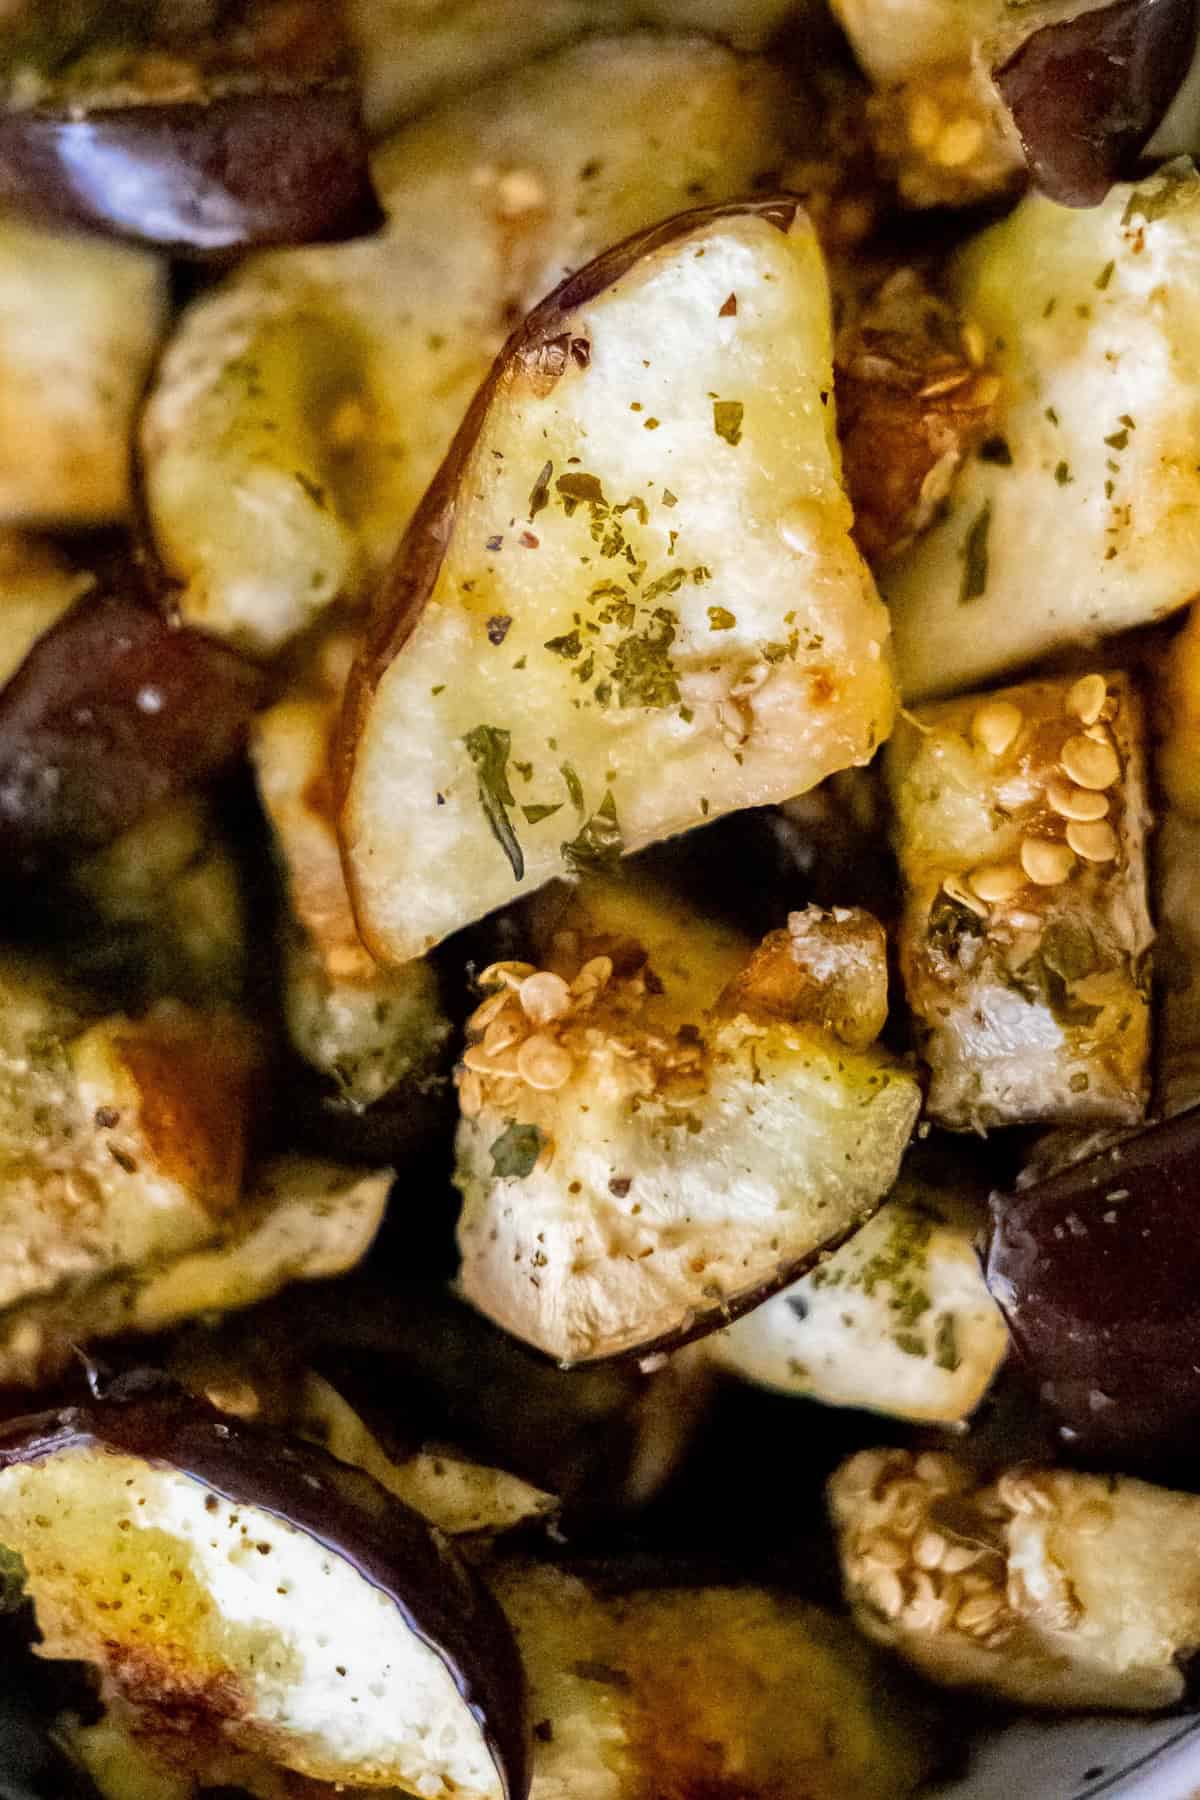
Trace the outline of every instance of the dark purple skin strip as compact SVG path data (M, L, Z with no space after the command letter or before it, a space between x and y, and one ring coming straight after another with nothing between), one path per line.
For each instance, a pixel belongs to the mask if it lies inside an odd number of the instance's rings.
M367 140L356 93L348 82L328 81L293 90L232 94L202 101L98 107L85 113L47 110L11 111L0 118L0 202L45 219L79 225L158 246L178 256L220 260L251 248L347 240L379 229L384 217L370 181Z
M1041 1399L1063 1427L1065 1441L1087 1455L1197 1460L1195 1435L1200 1412L1200 1107L1138 1133L1022 1192L992 1196L994 1232L987 1265L988 1285L1006 1315L1018 1352L1039 1384Z
M507 1621L487 1588L425 1520L366 1477L312 1446L226 1416L162 1378L136 1373L119 1379L92 1403L15 1420L0 1428L0 1470L45 1459L67 1450L95 1445L177 1471L231 1502L254 1506L296 1528L351 1565L361 1577L393 1601L409 1629L439 1657L480 1728L501 1779L506 1800L525 1800L530 1780L523 1667Z
M1050 198L1074 208L1101 203L1114 181L1135 172L1137 158L1165 114L1191 62L1200 25L1197 0L1115 0L1112 4L1036 30L992 73L1019 135L1034 182Z

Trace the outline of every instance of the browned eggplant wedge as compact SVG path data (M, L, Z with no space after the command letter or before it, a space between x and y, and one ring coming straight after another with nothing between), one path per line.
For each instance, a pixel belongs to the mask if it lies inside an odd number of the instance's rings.
M383 218L370 182L367 141L357 91L339 58L332 23L338 8L260 0L249 7L218 3L191 10L165 5L138 7L32 0L7 18L0 42L5 105L0 113L0 200L12 208L156 245L176 255L223 256L253 247L344 239L378 228Z
M369 639L352 675L343 712L340 833L355 912L368 947L384 962L408 961L463 925L558 876L615 864L624 854L725 813L801 793L837 770L867 762L894 720L887 617L852 540L833 417L829 295L820 249L798 202L786 198L701 209L638 235L573 276L530 315L496 362L383 582Z
M107 1687L154 1730L182 1730L199 1755L208 1741L248 1751L314 1780L469 1800L523 1800L527 1791L524 1680L512 1637L496 1604L438 1533L376 1483L311 1446L253 1428L176 1389L132 1377L92 1404L15 1422L0 1435L0 1541L21 1556L43 1639L41 1654L97 1664Z
M1102 201L1115 181L1134 172L1139 154L1164 119L1197 46L1198 15L1195 0L1110 0L1084 10L1047 4L1024 9L1036 23L1039 13L1051 15L993 69L994 79L1022 143L1030 175L1045 194L1068 206L1091 206Z
M994 1230L987 1271L989 1286L1006 1315L1014 1340L1066 1442L1090 1455L1188 1462L1200 1414L1200 1262L1194 1225L1197 1159L1200 1155L1200 1111L1192 1110L1138 1133L1023 1190L993 1198Z
M798 1274L867 1218L895 1179L920 1104L914 1076L873 1044L886 1014L887 973L883 930L864 912L798 913L754 954L688 906L594 883L551 935L542 964L499 963L480 978L487 996L472 1018L462 1069L456 1179L465 1199L459 1227L462 1292L489 1317L565 1365L668 1345L716 1328Z
M983 1233L986 1211L978 1172L962 1160L917 1149L912 1152L898 1182L877 1214L815 1269L703 1344L716 1366L731 1375L778 1392L921 1422L953 1425L968 1419L986 1395L1007 1353L1008 1335L1004 1320L984 1281L976 1246Z
M222 1315L257 1304L295 1283L326 1280L354 1269L368 1253L382 1222L392 1180L391 1171L366 1171L292 1155L274 1158L255 1171L232 1211L189 1249L152 1247L143 1258L120 1260L110 1272L92 1270L8 1306L0 1315L0 1387L35 1386L56 1378L68 1367L78 1346L118 1336L130 1337L162 1332L189 1319Z
M258 672L235 653L191 630L177 628L148 606L112 594L86 595L36 640L0 692L0 838L7 871L29 873L104 846L168 796L226 766L241 747L262 682Z
M86 237L57 234L6 215L0 221L0 522L5 526L102 526L126 520L131 510L130 451L136 412L167 318L166 264L143 250Z
M559 1508L555 1497L506 1470L481 1463L450 1444L419 1444L415 1447L383 1441L338 1387L322 1376L309 1372L303 1381L295 1426L302 1435L321 1445L339 1460L361 1470L449 1537L490 1544L495 1538L525 1527L552 1522Z
M689 207L763 191L812 135L812 116L785 73L763 59L742 57L708 40L638 35L587 42L544 58L405 126L375 155L375 176L389 216L384 232L359 244L252 259L219 289L186 310L150 395L141 437L144 484L158 557L179 586L184 619L263 654L274 653L340 598L357 601L383 571L489 367L515 325L569 272L635 231ZM670 127L646 136L670 94ZM515 11L484 0L488 17Z
M258 1050L252 1035L236 1014L194 1012L167 1003L136 1021L122 1016L90 1017L44 965L7 953L0 968L0 1307L159 1257L180 1253L217 1236L239 1202Z
M255 718L251 736L251 755L286 894L281 973L285 1021L293 1048L356 1117L374 1108L421 1110L423 1098L448 1078L450 1023L443 1012L437 975L429 962L418 959L394 969L382 969L366 949L357 930L345 883L336 832L332 756L346 668L355 648L349 636L327 642L308 680Z
M1051 1468L1019 1465L983 1486L952 1456L869 1449L842 1466L830 1482L830 1508L838 1537L846 1592L859 1626L876 1642L893 1648L934 1682L981 1691L1032 1708L1147 1711L1172 1706L1185 1696L1185 1666L1200 1646L1198 1590L1200 1498L1121 1476L1098 1476Z
M963 466L949 491L945 513L914 545L879 572L891 613L902 689L908 700L959 692L1050 655L1163 619L1194 599L1200 532L1200 475L1193 457L1200 350L1196 329L1200 178L1190 163L1178 162L1136 186L1119 185L1098 208L1069 211L1035 195L969 242L951 263L950 297L981 332L1001 384L995 430Z
M940 1760L936 1710L912 1693L844 1620L787 1594L751 1587L638 1588L613 1596L563 1570L518 1563L496 1572L495 1587L516 1633L530 1682L534 1796L588 1796L590 1800L641 1800L642 1795L736 1795L743 1800L804 1796L808 1800L907 1800Z
M932 1077L927 1104L932 1118L955 1131L1040 1121L1065 1125L1135 1124L1144 1112L1149 1090L1149 1001L1146 956L1152 937L1147 898L1144 726L1138 697L1126 675L1092 672L1041 681L921 708L904 722L887 759L896 813L896 845L907 892L899 954L906 991Z

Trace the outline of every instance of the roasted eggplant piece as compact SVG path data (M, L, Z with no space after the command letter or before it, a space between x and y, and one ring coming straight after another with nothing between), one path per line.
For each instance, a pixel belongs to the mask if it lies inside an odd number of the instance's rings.
M1126 675L1090 671L925 707L905 719L887 760L896 811L896 844L907 893L899 953L905 986L931 1076L927 1107L935 1121L957 1131L1033 1122L1134 1125L1145 1111L1149 1080L1148 950L1152 935L1147 904L1144 730L1138 697Z
M249 1427L187 1394L133 1377L91 1404L16 1422L0 1435L0 1541L21 1556L43 1639L41 1654L95 1663L112 1691L153 1729L182 1731L199 1756L208 1741L243 1749L316 1780L490 1800L519 1800L527 1791L523 1680L512 1638L488 1593L431 1527L372 1481L313 1447Z
M904 268L889 276L878 290L844 320L835 343L835 377L845 484L855 515L855 539L873 567L907 548L935 520L964 458L979 448L989 433L1001 381L983 366L987 348L981 333L936 294L915 268Z
M45 965L7 953L0 969L0 1202L4 1217L0 1263L0 1308L61 1286L188 1250L218 1235L239 1202L258 1052L253 1035L237 1015L193 1012L166 1004L137 1021L117 1015L91 1020Z
M957 1424L969 1418L987 1393L1005 1357L1009 1340L1004 1320L983 1279L976 1246L983 1234L986 1215L978 1173L959 1161L914 1150L885 1204L850 1240L806 1276L704 1343L716 1366L731 1375L785 1393L924 1423Z
M7 871L28 876L103 847L171 795L227 766L241 747L261 684L258 672L235 653L193 631L177 628L150 607L114 594L85 595L37 639L0 692L0 839Z
M9 1306L0 1317L0 1387L35 1386L62 1375L79 1345L119 1336L132 1337L161 1332L190 1319L224 1314L257 1304L295 1283L328 1279L348 1272L365 1258L381 1225L392 1179L390 1171L370 1172L296 1156L281 1156L258 1168L230 1216L219 1223L209 1238L191 1248L153 1252L133 1265L72 1281Z
M0 521L5 525L101 526L125 520L131 506L130 445L136 409L167 319L166 265L148 252L80 237L65 237L6 216L0 222Z
M316 692L299 692L257 715L250 745L260 794L272 831L286 891L282 978L284 1014L295 1052L329 1081L349 1109L357 1114L377 1103L419 1110L445 1070L450 1024L442 1011L437 974L422 959L392 970L380 968L361 941L347 894L336 834L331 760L345 668L330 645L321 663L326 676Z
M819 248L797 201L782 199L700 210L639 235L571 278L532 314L498 359L385 579L368 641L351 677L342 724L342 843L355 911L367 944L381 960L400 962L551 877L614 864L624 854L722 813L803 792L836 770L866 762L891 727L894 705L885 613L850 537L832 416L828 293Z
M1200 224L1200 175L1179 163L1134 187L1118 186L1097 209L1072 212L1033 196L966 246L952 264L951 297L981 331L1002 384L995 430L953 483L946 516L880 574L891 611L902 688L907 699L956 692L1039 658L1164 618L1193 598L1200 531L1200 476L1193 456L1200 385L1200 342L1194 332Z
M805 1795L806 1800L901 1800L912 1793L940 1759L935 1716L842 1620L790 1595L752 1587L641 1588L612 1595L562 1570L519 1563L496 1573L495 1586L515 1631L530 1682L534 1795L594 1796L596 1800L636 1800L645 1795L737 1794L743 1800Z
M180 586L183 617L260 653L272 653L342 596L356 600L382 569L447 450L476 389L514 326L564 275L633 232L690 206L761 191L810 131L811 120L783 72L702 40L638 36L590 43L550 56L406 127L378 152L374 171L390 220L380 236L356 245L253 259L222 288L188 309L162 363L144 420L141 456L149 515L160 560Z
M742 49L760 49L783 22L803 8L794 0L465 0L347 0L348 18L362 73L365 112L372 131L379 132L501 72L516 67L587 34L622 30L645 23L673 32L701 31L729 40Z
M1193 0L1037 0L1012 7L999 0L895 0L880 6L869 0L834 0L835 10L878 91L873 103L878 146L896 170L902 195L916 205L971 202L1004 192L1024 162L1034 183L1058 202L1075 207L1099 204L1115 181L1136 171L1138 156L1166 118L1197 44L1197 15Z
M339 54L334 7L281 0L256 0L249 6L218 0L198 6L105 4L98 0L17 0L0 30L0 198L9 206L74 225L82 224L161 247L176 255L223 256L256 246L338 240L377 228L383 219L369 181L367 140L346 56Z
M652 961L642 937L629 935L622 889L584 888L577 908L552 936L541 965L497 964L480 977L487 996L472 1018L461 1073L456 1179L465 1199L459 1227L462 1290L488 1317L565 1365L667 1345L716 1327L782 1285L862 1222L894 1181L920 1103L914 1077L872 1044L886 1014L887 971L882 929L866 913L806 911L741 964L719 999L704 996L729 948L697 912L660 906L658 933L671 947Z
M994 1230L988 1264L988 1285L1005 1312L1016 1345L1037 1384L1042 1401L1059 1423L1063 1441L1087 1456L1191 1465L1193 1431L1200 1418L1200 1275L1194 1225L1196 1159L1200 1151L1200 1112L1192 1110L1123 1140L1023 1190L993 1197Z
M557 1499L506 1470L480 1463L451 1446L435 1444L410 1447L384 1444L334 1384L311 1372L305 1378L299 1407L298 1430L338 1459L361 1470L451 1538L490 1541L523 1526L552 1521L557 1510Z
M1184 1664L1200 1644L1196 1573L1200 1499L1121 1476L1100 1476L1022 1465L979 1487L966 1467L947 1456L872 1449L850 1459L830 1482L830 1507L839 1542L846 1591L859 1626L876 1642L888 1645L936 1683L976 1689L1032 1708L1150 1711L1176 1704L1185 1694Z

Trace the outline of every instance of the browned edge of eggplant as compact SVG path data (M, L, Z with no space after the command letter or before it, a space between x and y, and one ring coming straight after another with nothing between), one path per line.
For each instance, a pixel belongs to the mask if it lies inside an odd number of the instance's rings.
M1191 62L1200 22L1197 0L1115 0L1109 5L1037 29L992 72L1019 135L1033 180L1049 198L1073 208L1100 204L1114 181L1135 171L1137 157L1164 116Z
M512 334L475 395L446 456L404 534L394 558L375 595L369 628L347 684L333 760L337 810L342 815L351 783L355 749L380 680L417 625L435 585L452 536L461 477L494 401L518 373L549 392L570 363L585 367L590 358L590 342L569 330L571 314L620 281L642 258L681 241L709 224L740 217L760 218L786 234L804 208L800 197L781 194L718 204L681 213L630 236L571 275L534 308ZM354 875L342 841L347 886L365 944L373 946L358 903Z
M0 1470L45 1459L67 1450L96 1446L177 1471L232 1503L253 1506L296 1528L341 1559L396 1605L408 1628L440 1659L480 1728L508 1800L525 1800L529 1783L524 1672L509 1625L490 1591L424 1519L368 1478L309 1443L288 1439L219 1411L155 1371L135 1371L117 1379L89 1403L11 1421L0 1427Z
M349 81L333 80L287 89L228 94L205 100L117 105L82 112L39 108L0 115L0 202L47 220L82 226L153 245L181 257L221 260L251 248L340 241L377 231L385 219L370 176L367 139L356 90Z

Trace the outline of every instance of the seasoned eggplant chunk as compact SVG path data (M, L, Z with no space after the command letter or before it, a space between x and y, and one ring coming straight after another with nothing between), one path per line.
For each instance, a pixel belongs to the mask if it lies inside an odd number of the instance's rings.
M235 1015L201 1014L166 1005L135 1021L115 1015L89 1023L44 968L8 954L0 970L0 1308L60 1286L189 1249L217 1235L239 1201L256 1052L247 1028Z
M299 1415L299 1431L341 1461L361 1470L451 1538L490 1539L529 1524L551 1520L558 1508L555 1498L504 1469L487 1466L446 1445L385 1446L337 1387L311 1371L304 1380Z
M1175 1704L1185 1694L1184 1660L1200 1646L1200 1603L1196 1600L1200 1499L1130 1479L1032 1467L1010 1469L989 1486L976 1487L968 1470L948 1456L882 1450L861 1452L838 1471L830 1485L831 1513L839 1538L845 1587L859 1625L873 1640L896 1649L921 1672L941 1684L974 1688L1030 1707L1151 1710Z
M0 26L0 199L37 215L98 228L186 255L225 255L253 246L338 239L376 228L383 220L370 185L367 142L355 92L334 24L339 9L316 0L254 0L248 5L219 0L197 6L106 4L96 0L16 0Z
M184 618L260 653L273 653L341 596L358 598L383 567L443 457L481 380L515 324L569 272L633 232L689 206L756 192L785 164L808 118L783 73L704 41L635 37L587 44L545 59L406 127L378 153L374 169L390 222L378 237L357 245L253 259L219 291L189 308L163 362L145 417L141 448L148 507L159 557L180 587ZM661 111L663 94L671 94L670 128L647 155L646 122Z
M1023 161L1036 185L1062 204L1085 207L1102 201L1114 181L1135 172L1139 154L1166 118L1197 43L1197 17L1193 0L1091 0L1064 5L1061 0L1023 0L1018 7L994 0L836 0L833 5L867 71L879 86L872 106L877 143L896 171L901 193L912 205L957 204L986 198L1011 185Z
M801 793L836 770L866 762L891 727L894 703L885 613L851 539L832 416L828 287L812 228L794 200L741 203L685 215L629 241L562 285L514 335L479 395L381 590L376 620L346 695L341 835L352 898L368 946L383 960L404 962L483 914L557 876L600 865L719 814Z
M195 632L177 628L152 609L133 600L102 594L84 596L36 640L0 692L0 842L8 871L28 874L101 848L170 795L227 767L241 747L260 686L258 673L233 652Z
M256 1304L297 1282L325 1280L346 1273L364 1259L380 1227L391 1184L391 1171L369 1172L295 1156L282 1156L257 1170L233 1212L194 1248L154 1252L133 1266L75 1281L11 1305L0 1317L0 1386L34 1385L57 1377L69 1366L78 1345L117 1336L160 1332L188 1319L226 1313Z
M1200 425L1200 343L1194 330L1200 262L1200 175L1180 163L1134 187L1118 186L1097 209L1072 213L1034 196L965 247L952 265L951 298L982 331L1002 385L994 434L958 474L945 517L882 573L881 584L891 609L902 688L908 699L958 691L1045 655L1164 618L1194 597L1200 544L1200 476L1193 451Z
M312 1779L472 1800L520 1800L527 1790L521 1670L511 1638L494 1602L436 1532L372 1481L314 1448L245 1425L172 1388L148 1390L133 1377L97 1403L17 1422L0 1435L0 1541L21 1556L43 1639L41 1654L96 1663L109 1687L154 1729L181 1729L201 1752L207 1741L251 1751Z
M977 1174L943 1157L935 1162L916 1150L884 1205L850 1240L806 1276L704 1343L715 1364L728 1373L774 1390L920 1422L953 1424L967 1419L983 1399L1007 1352L1008 1336L1002 1315L987 1291L976 1248L986 1217Z
M271 825L288 896L282 974L284 1011L293 1047L315 1070L329 1078L351 1109L359 1110L407 1087L415 1094L438 1073L451 1029L441 1007L436 973L421 959L392 970L380 968L361 941L347 894L335 828L331 756L346 665L336 643L328 645L321 665L326 677L316 692L285 699L256 717L250 745L260 794Z
M935 1766L938 1755L932 1710L899 1684L895 1673L838 1619L798 1599L759 1588L643 1589L608 1597L561 1570L517 1564L497 1574L498 1595L513 1625L528 1674L534 1743L531 1800L585 1797L589 1800L648 1800L648 1795L736 1795L742 1800L805 1796L805 1800L904 1800Z
M145 252L85 238L61 236L5 216L0 219L0 524L94 526L125 520L130 508L130 442L137 404L166 321L166 271L159 259Z
M500 963L480 977L488 996L474 1015L461 1074L457 1177L465 1202L459 1229L463 1293L494 1321L566 1364L656 1346L718 1325L788 1279L859 1224L893 1182L920 1103L913 1077L871 1045L887 1006L883 931L865 914L794 914L785 948L771 944L730 984L724 1004L703 996L704 977L716 974L703 917L662 917L658 935L671 934L668 955L650 960L640 938L624 935L621 891L585 890L579 908L554 935L541 966Z
M522 65L586 34L623 30L643 23L676 32L701 31L730 40L742 49L759 49L781 23L804 7L795 0L348 0L349 24L358 48L367 120L375 133L465 90L502 71ZM647 148L658 155L674 135L675 105L680 96L672 94L671 130L647 138Z
M1152 937L1146 898L1145 835L1147 817L1140 704L1126 676L1094 673L1025 685L922 709L905 722L889 755L898 854L907 891L899 954L906 990L932 1077L927 1104L932 1118L956 1131L1037 1122L1136 1124L1147 1100L1149 1042L1145 955Z
M1193 1110L1122 1141L1014 1194L993 1197L994 1231L988 1265L988 1284L1006 1314L1015 1342L1066 1442L1091 1455L1190 1463L1200 1408L1200 1268L1195 1227L1195 1182L1200 1143L1200 1112Z
M835 376L846 488L854 510L856 540L873 567L909 546L934 520L965 457L980 446L990 430L1000 379L982 367L987 348L981 332L931 291L915 269L895 273L839 330L835 348Z

